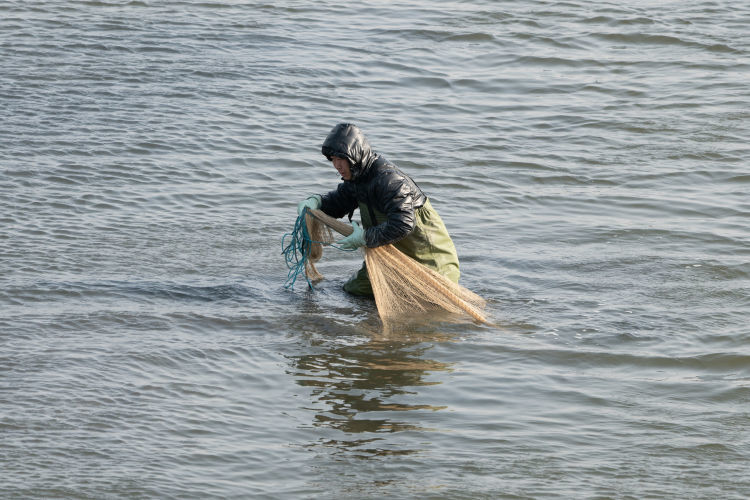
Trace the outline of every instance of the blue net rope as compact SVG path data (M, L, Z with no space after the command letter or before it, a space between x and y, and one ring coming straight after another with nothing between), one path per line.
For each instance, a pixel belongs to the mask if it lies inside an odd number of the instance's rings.
M292 232L284 234L282 238L282 254L289 270L286 282L284 288L292 288L300 274L304 275L310 289L313 289L312 283L306 275L305 270L306 263L309 258L313 242L308 231L304 216L308 213L306 208L297 218Z
M328 242L316 241L312 239L309 233L305 219L308 209L306 208L297 218L292 232L285 234L282 239L282 252L289 270L286 282L284 287L288 289L293 287L296 282L299 275L303 274L310 289L314 289L312 283L305 273L306 265L312 249L312 245L317 243L339 249L345 251L350 251L331 244Z

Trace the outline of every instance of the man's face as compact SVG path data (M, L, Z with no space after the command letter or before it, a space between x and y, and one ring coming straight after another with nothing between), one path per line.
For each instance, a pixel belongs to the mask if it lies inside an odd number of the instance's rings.
M333 156L331 161L336 169L344 180L351 180L351 170L349 162L347 159L337 157Z

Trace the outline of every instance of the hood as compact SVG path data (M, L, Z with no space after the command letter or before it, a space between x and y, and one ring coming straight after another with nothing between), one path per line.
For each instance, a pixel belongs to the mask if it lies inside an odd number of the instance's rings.
M340 123L333 128L326 138L322 146L322 154L330 160L332 156L347 158L351 165L352 181L356 181L364 175L375 160L378 155L372 151L371 146L362 132L356 125L348 123Z

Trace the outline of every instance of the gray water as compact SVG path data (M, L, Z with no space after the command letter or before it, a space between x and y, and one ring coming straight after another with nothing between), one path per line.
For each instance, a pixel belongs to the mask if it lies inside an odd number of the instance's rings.
M678 2L488 1L340 2L0 0L0 497L9 498L750 498L750 299L750 6L745 0ZM297 201L333 188L339 179L318 150L327 132L339 121L357 122L377 149L415 178L445 220L460 254L463 285L485 297L495 327L441 318L384 330L373 302L346 296L340 286L359 265L360 255L329 250L320 266L327 279L312 292L301 281L288 290L280 240L294 225Z

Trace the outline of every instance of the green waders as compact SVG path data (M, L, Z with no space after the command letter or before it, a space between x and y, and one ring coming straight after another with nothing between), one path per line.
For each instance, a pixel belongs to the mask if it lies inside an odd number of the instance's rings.
M397 249L429 268L457 283L460 275L458 259L454 245L440 216L432 207L428 198L423 206L415 211L415 228L409 235L394 244ZM354 295L365 296L373 296L372 288L367 273L366 265L364 262L362 266L343 286L344 290ZM386 221L386 216L378 211L373 210L376 220L373 224L368 207L361 202L359 208L363 227L368 228Z

